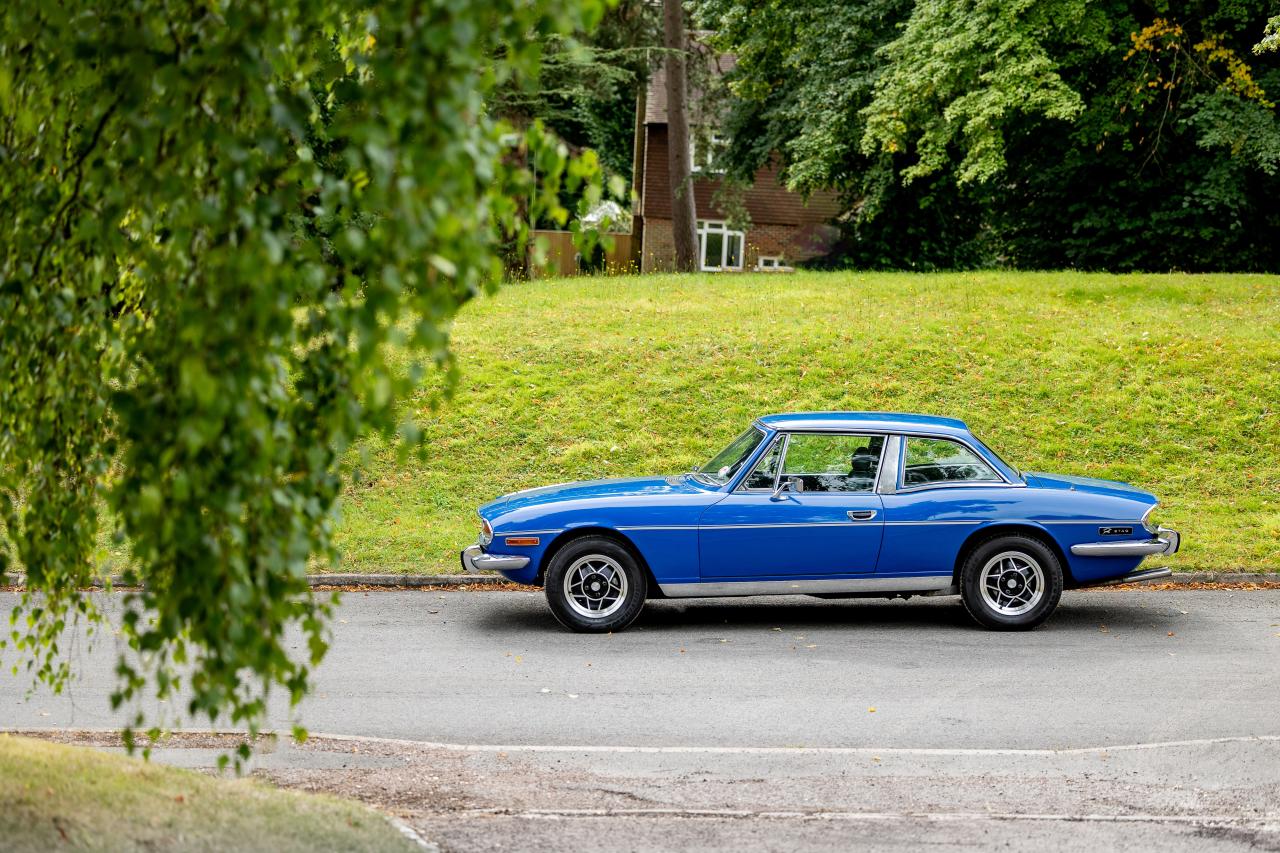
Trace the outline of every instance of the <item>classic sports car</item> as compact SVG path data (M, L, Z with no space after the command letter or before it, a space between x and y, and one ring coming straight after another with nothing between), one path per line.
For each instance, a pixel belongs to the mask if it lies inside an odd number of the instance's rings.
M828 412L763 416L699 470L676 476L569 483L512 493L480 507L481 539L460 554L467 571L496 570L514 582L543 585L553 614L568 628L588 632L618 631L636 619L647 598L803 594L825 597L959 595L974 620L990 629L1030 629L1042 623L1056 607L1064 588L1168 577L1169 568L1136 569L1144 557L1178 551L1179 533L1150 523L1157 497L1120 482L1018 471L981 443L960 420L911 414Z

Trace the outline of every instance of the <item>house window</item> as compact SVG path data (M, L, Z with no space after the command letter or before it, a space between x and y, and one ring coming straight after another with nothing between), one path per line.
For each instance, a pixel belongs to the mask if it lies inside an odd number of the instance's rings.
M743 270L743 248L745 236L742 231L729 230L726 222L722 221L698 220L698 230L701 271Z
M723 172L723 155L729 140L714 132L697 132L696 128L690 139L690 155L692 171L696 174L717 174Z
M787 265L781 256L762 256L757 257L756 271L773 272L790 272L794 271L794 267Z

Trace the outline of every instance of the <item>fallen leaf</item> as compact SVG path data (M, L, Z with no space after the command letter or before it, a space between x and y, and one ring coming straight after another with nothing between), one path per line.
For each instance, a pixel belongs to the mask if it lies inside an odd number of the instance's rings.
M1170 630L1167 634L1168 637L1173 637L1175 636L1175 632L1171 631Z
M872 706L868 708L868 713L875 713L876 711L876 706Z

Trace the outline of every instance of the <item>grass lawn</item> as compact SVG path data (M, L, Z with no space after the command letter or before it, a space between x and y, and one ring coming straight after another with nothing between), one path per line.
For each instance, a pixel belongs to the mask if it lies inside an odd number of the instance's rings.
M417 849L381 816L360 805L325 796L282 791L254 781L221 779L92 750L0 734L0 849L17 853L53 850L172 851L270 850L274 853L313 851L406 851Z
M340 532L345 570L426 573L457 571L457 551L476 537L475 506L505 491L576 479L679 472L701 463L761 413L794 410L911 410L960 417L1017 467L1124 480L1154 491L1163 501L1156 518L1184 532L1183 552L1167 562L1178 569L1280 570L1280 278L1254 275L1112 275L1069 273L876 274L800 273L787 275L663 276L560 280L514 285L464 308L452 335L462 376L455 397L436 413L428 407L429 389L413 403L430 445L426 461L399 462L391 448L370 446L361 480L345 494Z

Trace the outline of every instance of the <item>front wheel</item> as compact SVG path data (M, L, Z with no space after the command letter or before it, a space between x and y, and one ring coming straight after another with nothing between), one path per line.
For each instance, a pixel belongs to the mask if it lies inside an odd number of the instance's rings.
M555 554L546 572L545 591L550 608L558 621L574 631L600 633L621 630L631 624L642 610L647 594L647 576L629 550L614 540L599 536L586 536L568 543Z
M1060 562L1051 549L1038 539L1024 535L1013 534L994 538L977 547L968 557L961 570L961 597L970 615L983 626L995 630L1029 630L1042 624L1051 614L1060 600L1063 588L1063 572Z

